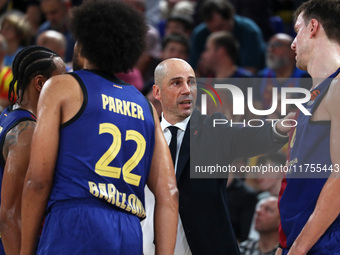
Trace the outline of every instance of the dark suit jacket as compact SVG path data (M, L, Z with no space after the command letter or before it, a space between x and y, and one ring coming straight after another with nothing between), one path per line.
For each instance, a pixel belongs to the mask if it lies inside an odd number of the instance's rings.
M177 164L176 178L179 191L179 211L187 240L191 250L194 255L221 255L225 254L230 255L239 254L239 251L235 236L233 232L227 205L226 188L226 183L227 179L196 179L190 178L190 153L198 153L199 157L193 157L201 160L198 164L211 162L213 164L217 161L223 161L225 165L231 164L234 159L240 157L248 157L279 149L287 140L279 141L275 139L272 134L271 125L267 125L261 128L232 128L228 125L220 125L214 128L213 125L213 119L225 119L224 115L218 113L211 116L204 116L196 109L192 115L183 139ZM204 155L210 155L206 158Z

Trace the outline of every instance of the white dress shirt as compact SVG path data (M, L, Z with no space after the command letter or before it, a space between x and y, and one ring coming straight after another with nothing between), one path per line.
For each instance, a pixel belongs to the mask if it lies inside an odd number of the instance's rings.
M154 213L155 199L152 193L146 185L145 190L145 201L146 219L141 222L143 234L143 249L144 255L155 255L154 234L153 228ZM192 254L189 247L184 231L180 216L179 214L178 221L177 237L175 249L174 255L190 255ZM185 131L189 121L190 116L184 120L175 124L174 126L178 127L177 138L177 144L175 166L175 173L177 170L177 164L180 150ZM162 112L162 117L161 126L163 133L168 144L170 143L171 139L171 133L168 127L172 126L164 117Z

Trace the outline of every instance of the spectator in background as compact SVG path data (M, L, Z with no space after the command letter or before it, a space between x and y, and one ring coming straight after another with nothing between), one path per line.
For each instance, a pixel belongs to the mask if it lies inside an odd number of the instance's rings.
M43 46L52 50L55 52L65 61L66 45L67 44L66 39L63 34L54 30L49 30L42 32L37 38L37 44L41 46Z
M245 241L240 244L240 249L241 255L274 255L278 246L279 242L279 237L278 232L280 220L279 212L277 207L278 197L272 196L261 200L256 212L255 224L255 228L259 233L260 237L259 240L252 240L250 239Z
M36 41L37 45L39 45L50 49L57 53L65 62L66 56L66 54L67 44L65 36L61 33L54 30L48 30L43 32L37 37ZM66 70L69 71L72 69L69 63L66 66Z
M263 77L260 82L258 89L254 92L257 99L262 102L264 109L269 109L272 104L272 88L274 87L278 88L278 93L282 87L301 87L309 89L311 84L309 79L300 79L309 77L308 73L301 70L296 67L295 52L289 47L293 41L293 39L289 34L278 33L271 37L267 45L266 58L266 68L259 72L257 76Z
M190 34L194 26L193 23L193 17L192 19L195 9L195 5L197 4L193 1L179 0L165 0L160 2L161 18L161 20L158 26L160 33L160 34L162 38L166 35L166 28L168 19L174 17L180 17L181 21L179 22L183 23L183 19L185 19L185 23L191 23L190 28L191 26L190 31L187 32ZM173 6L171 7L169 9L169 6ZM170 33L172 32L168 32L168 34ZM167 3L169 2L170 4ZM174 32L176 31L171 31Z
M192 16L194 12L195 6L196 5L195 1L179 0L161 0L160 3L161 18L163 19L167 19L169 17L174 14L179 14L183 15Z
M173 33L175 34L170 34L165 37L162 42L162 48L160 56L161 56L161 60L169 59L170 58L178 58L180 59L187 60L189 55L190 48L189 44L189 40L184 35Z
M30 25L33 31L33 35L37 33L38 29L42 22L42 13L39 6L39 0L0 0L0 15L14 11L18 11L25 14L25 18Z
M190 16L182 15L172 15L166 20L165 31L165 36L170 34L177 33L183 34L189 37L190 37L193 27L193 21L191 17Z
M30 2L26 9L25 14L25 18L30 25L32 29L34 35L38 33L39 28L42 23L43 19L43 15L39 5L39 2L37 1L30 1Z
M6 49L7 45L4 36L0 35L0 112L2 112L10 103L8 96L9 87L10 83L13 78L13 73L12 75L11 67L6 66L2 66L3 61L6 53Z
M190 64L195 68L204 49L206 40L210 33L220 31L226 31L231 32L239 43L240 47L240 54L237 63L240 66L245 68L254 73L264 67L265 43L263 39L261 31L257 25L253 21L248 18L242 17L234 14L234 10L233 7L229 1L219 0L207 0L202 7L202 15L204 22L196 27L193 31L191 44L192 46L190 57Z
M73 37L69 29L69 12L67 4L64 0L41 0L40 5L42 11L45 16L46 20L40 27L38 31L38 35L43 32L47 30L55 30L61 33L65 36L67 43L65 61L68 62L72 61L73 51L74 46L75 42Z
M255 183L258 187L258 192L257 197L258 201L273 196L277 197L280 191L281 183L283 176L283 171L277 172L268 173L264 175L257 178L252 179ZM265 154L258 157L256 165L262 168L263 166L272 167L281 167L285 166L286 156L284 153L278 152L273 153ZM255 218L251 225L249 235L249 239L255 240L259 240L259 232L255 228ZM248 174L247 179L247 183L252 178L249 178L250 174ZM258 208L259 204L255 207Z
M212 33L208 38L206 44L206 48L202 56L202 60L198 69L198 72L201 77L213 76L219 79L224 79L222 83L230 83L239 87L245 96L247 95L247 87L250 83L246 83L244 79L235 79L238 78L251 78L253 74L237 65L237 61L239 53L239 47L238 43L232 34L224 31ZM223 112L229 119L233 119L235 121L245 118L246 119L250 117L250 114L247 107L246 108L245 115L233 115L233 100L230 92L223 89L216 89L222 92L218 94L222 97L223 104L208 107L208 114L212 114L214 112ZM212 104L212 100L208 99L208 103Z
M3 63L4 66L11 66L15 56L22 48L30 44L33 37L32 31L29 23L25 19L23 14L15 12L16 13L12 12L5 15L1 22L1 28L0 32L6 40L7 45L6 54Z
M272 4L272 0L230 0L234 7L237 14L251 19L258 25L262 32L265 41L268 41L273 34L273 29L271 26Z
M239 50L239 44L231 33L222 31L220 32L214 32L207 38L205 50L202 56L202 61L203 69L209 71L213 72L215 78L241 78L252 77L251 73L243 68L238 67L237 62L240 51Z

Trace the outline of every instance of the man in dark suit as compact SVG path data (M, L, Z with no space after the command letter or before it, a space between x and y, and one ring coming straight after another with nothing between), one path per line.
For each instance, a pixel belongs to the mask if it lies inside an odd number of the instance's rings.
M213 126L213 119L226 119L224 115L217 113L210 117L202 115L198 110L194 110L197 93L196 77L193 70L189 64L183 60L177 59L169 59L160 63L155 70L155 84L153 88L153 93L156 99L160 100L163 109L161 125L164 135L171 148L173 144L171 137L176 135L175 144L176 152L173 156L179 193L179 221L175 254L181 255L192 254L196 255L225 254L231 255L239 254L237 242L231 226L230 218L227 206L226 187L226 178L195 179L190 177L190 167L204 165L212 165L218 162L226 166L231 164L234 159L240 157L247 157L279 149L287 140L286 134L290 129L282 126L280 120L276 125L276 130L270 125L265 125L261 128L235 128L225 125ZM152 242L153 238L152 227L152 215L147 215L150 220L143 223L144 245L144 255L152 254ZM146 206L147 212L153 207L147 202L151 200L146 193Z

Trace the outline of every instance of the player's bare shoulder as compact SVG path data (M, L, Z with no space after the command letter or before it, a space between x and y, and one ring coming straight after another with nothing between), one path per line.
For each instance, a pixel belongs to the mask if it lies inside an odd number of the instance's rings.
M82 90L78 82L72 75L68 74L54 76L47 80L42 89L40 97L38 106L38 110L44 108L44 106L48 106L53 111L54 108L57 112L61 112L62 123L73 117L79 110L83 103L84 98Z
M60 75L57 75L50 78L46 81L43 87L41 92L41 96L46 96L43 94L50 94L47 96L52 97L57 97L60 99L64 98L61 96L66 96L75 93L77 93L79 89L79 86L77 82L73 76L68 74L64 74Z
M340 101L340 75L338 75L338 76L334 78L329 87L329 89L324 99L325 106L328 112L332 115L334 114L339 115Z

